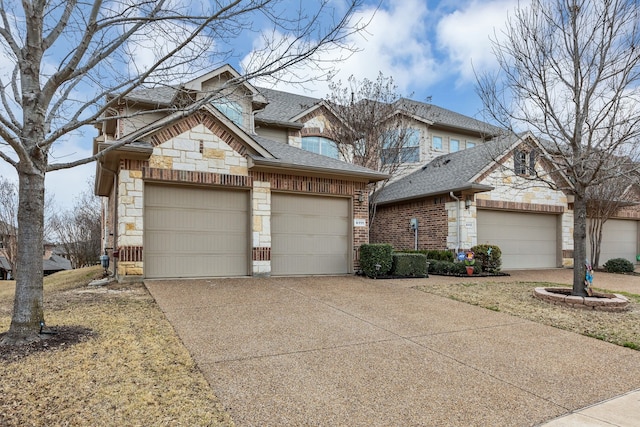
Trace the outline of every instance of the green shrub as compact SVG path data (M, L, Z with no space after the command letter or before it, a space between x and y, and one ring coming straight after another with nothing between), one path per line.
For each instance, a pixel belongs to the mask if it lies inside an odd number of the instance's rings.
M444 275L454 274L455 275L466 275L466 265L461 262L454 262L435 260L427 260L430 262L429 269L429 273ZM479 265L475 264L474 267L474 274L480 274L482 271Z
M424 252L428 259L435 259L437 260L453 262L455 257L454 256L453 252L446 250L428 250Z
M419 253L394 253L392 256L393 260L391 274L393 275L402 276L423 277L427 274L426 267L426 255Z
M625 273L634 271L634 265L629 260L621 258L615 258L607 261L604 265L605 270L610 273Z
M389 244L364 244L360 246L360 266L366 276L371 277L375 277L388 274L392 267L392 257L393 247ZM377 264L380 266L379 270L375 268Z
M419 253L425 255L427 259L432 260L446 261L453 262L455 257L452 251L446 250L404 250L396 252L400 253Z
M501 257L502 253L499 247L495 245L485 244L477 245L471 248L471 250L475 254L476 266L480 266L482 272L496 273L500 271L502 262Z

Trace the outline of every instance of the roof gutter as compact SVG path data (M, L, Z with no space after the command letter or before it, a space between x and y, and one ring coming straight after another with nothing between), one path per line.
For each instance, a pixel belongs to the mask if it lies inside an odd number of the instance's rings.
M306 172L312 172L327 175L337 175L343 177L352 177L362 179L366 179L370 182L380 181L389 178L389 175L380 173L361 171L363 172L328 168L295 164L287 162L283 162L278 159L258 159L250 156L249 161L249 168L256 167L278 170L285 170L289 173L293 171Z
M473 183L465 186L449 189L448 189L415 195L405 197L391 200L381 201L376 202L379 205L386 205L406 201L425 198L428 197L445 194L449 194L451 192L460 192L465 191L473 193L487 192L495 189L495 187L487 185L481 184L477 184Z

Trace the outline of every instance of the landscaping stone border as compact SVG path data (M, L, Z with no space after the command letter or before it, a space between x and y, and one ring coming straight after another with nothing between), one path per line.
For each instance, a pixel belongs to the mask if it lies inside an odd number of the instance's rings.
M628 308L629 300L622 295L618 294L600 293L594 291L593 296L584 297L571 295L572 290L568 288L552 288L536 287L533 292L534 296L539 299L558 305L582 309L603 311L616 312L624 311Z

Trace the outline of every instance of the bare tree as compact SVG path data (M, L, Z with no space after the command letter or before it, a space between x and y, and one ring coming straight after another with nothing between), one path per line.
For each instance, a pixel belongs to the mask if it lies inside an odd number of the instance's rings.
M259 50L248 62L244 73L217 90L195 100L184 90L185 103L180 109L158 110L172 114L157 122L157 127L166 125L196 111L223 91L259 76L281 77L289 67L307 62L324 66L321 60L330 49L347 47L348 36L364 27L364 22L355 21L354 14L364 0L346 0L338 8L332 0L300 3L299 10L292 9L290 3L279 0L230 0L211 2L181 2L166 0L127 1L123 0L79 2L75 0L52 2L41 0L0 0L0 54L5 54L0 72L9 64L10 72L0 76L0 158L15 168L19 177L17 279L11 327L1 343L9 345L39 340L40 323L44 321L41 254L43 241L44 183L46 173L87 163L139 138L142 131L133 132L94 156L72 161L51 164L56 144L64 143L64 137L81 131L88 125L99 126L108 119L119 118L116 106L119 99L142 87L169 85L180 88L177 84L205 68L219 67L236 55L231 44L242 32L255 31L254 21L264 23L272 28L263 33Z
M630 179L626 178L620 178L589 187L586 192L587 200L588 235L590 247L590 259L594 268L600 265L600 255L603 232L603 228L606 222L624 208L636 204L637 194L634 190L633 185Z
M519 7L506 23L506 28L492 40L494 53L499 65L499 72L482 75L478 83L478 92L488 113L498 124L514 131L530 130L543 141L552 155L545 159L549 172L544 175L538 174L532 177L574 196L574 264L573 295L586 295L584 288L586 250L587 192L589 188L608 182L637 168L640 128L640 4L624 0L533 0L528 7ZM551 180L561 175L566 179Z
M0 256L4 256L7 262L13 276L15 277L16 267L17 239L17 208L18 204L17 195L17 190L14 184L5 178L0 178Z
M352 75L344 85L341 81L329 83L330 92L326 99L327 104L336 118L326 132L328 137L335 142L341 156L355 164L393 176L405 168L420 161L419 132L412 126L413 120L419 109L427 110L429 105L409 100L400 95L392 77L385 77L381 72L375 81L364 79L359 81ZM370 184L369 193L369 221L373 221L376 208L376 192L382 189L390 179Z
M93 194L93 186L90 181L87 189L80 194L76 200L72 209L54 213L50 221L53 232L57 243L62 246L71 263L73 268L79 268L94 265L98 262L101 248L101 228L100 199Z

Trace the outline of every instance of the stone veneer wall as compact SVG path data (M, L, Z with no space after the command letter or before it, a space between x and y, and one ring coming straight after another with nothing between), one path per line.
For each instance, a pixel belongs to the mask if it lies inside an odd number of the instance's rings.
M367 183L327 178L249 171L245 156L246 148L206 115L190 117L160 132L151 138L155 148L149 161L121 160L118 181L118 275L122 277L143 276L143 225L144 205L143 194L145 181L178 183L251 189L252 231L252 274L257 275L269 275L271 255L271 190L277 190L311 194L343 196L353 198L353 219L368 219ZM357 250L362 243L368 243L368 224L364 227L353 227L354 269L359 268ZM358 201L360 194L364 199L363 203Z
M551 213L561 215L560 222L562 265L567 266L573 266L573 212L570 208L567 197L562 191L553 190L539 182L531 181L519 176L514 173L513 156L507 156L504 162L495 169L485 174L481 179L481 183L495 187L491 192L481 193L476 194L477 205L494 209L498 209L527 212ZM541 164L537 164L535 168L542 168Z
M378 205L370 232L370 239L372 243L388 243L398 250L414 249L415 243L415 233L410 228L410 218L418 218L418 249L434 249L441 250L447 248L447 211L444 204L451 199L447 196L430 198L402 203L395 205Z

